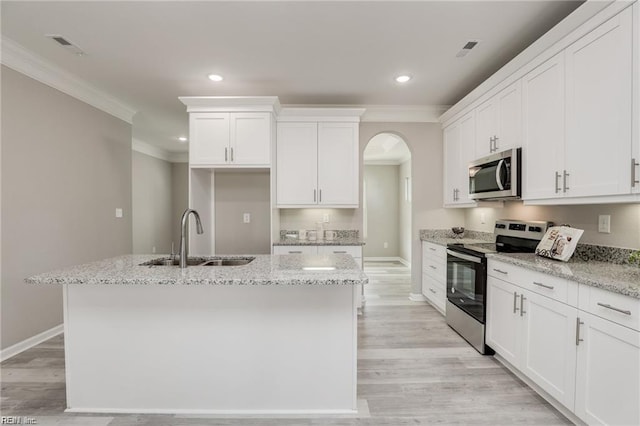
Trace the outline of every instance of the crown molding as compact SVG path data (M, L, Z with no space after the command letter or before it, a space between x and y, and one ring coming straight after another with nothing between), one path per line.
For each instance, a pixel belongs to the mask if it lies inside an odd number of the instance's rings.
M150 144L146 142L134 138L132 141L132 150L158 159L173 163L179 163L188 162L188 152L176 152L168 151Z
M131 124L133 116L137 111L124 103L100 90L85 81L41 58L7 37L2 36L2 48L1 63L14 70L62 92Z
M411 122L428 123L439 122L439 117L450 108L450 106L440 105L421 105L413 106L391 105L365 105L366 111L362 117L362 122Z
M178 99L187 106L187 112L266 112L270 112L277 116L280 112L281 106L277 96L185 96Z

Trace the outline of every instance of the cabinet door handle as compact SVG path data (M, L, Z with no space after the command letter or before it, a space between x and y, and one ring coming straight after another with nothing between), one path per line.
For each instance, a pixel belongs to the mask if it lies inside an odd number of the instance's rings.
M434 251L436 251L436 249L431 247L429 247L429 250Z
M429 265L430 268L435 270L436 269L437 269L435 266L431 265Z
M526 312L524 310L524 300L526 299L523 294L522 296L521 294L520 299L520 316L522 317Z
M567 177L571 175L565 170L563 172L563 192L565 193L570 189L567 185Z
M555 192L556 194L560 192L561 188L557 185L559 185L559 180L561 176L561 174L560 173L556 171L555 174Z
M576 346L579 346L579 343L584 340L580 338L580 325L582 325L585 323L581 321L579 317L577 317L576 320L576 342L575 340Z
M318 190L314 189L314 198L313 196L314 200L314 203L317 202L317 191Z
M333 253L338 254L345 254L348 252L346 251L333 251Z
M229 148L225 147L225 162L228 162L228 149Z
M287 253L292 254L300 254L303 252L301 251L290 251Z
M598 302L597 305L608 309L613 310L620 313L627 315L631 315L632 314L631 311L627 310L625 310L611 306L611 305Z
M547 285L543 283L533 281L533 284L541 287L546 288L551 290L554 289L554 286Z
M515 314L518 310L517 305L517 301L518 297L517 292L514 291L513 309L513 313Z
M234 149L232 146L230 149L230 156L231 162L234 162Z
M494 136L494 153L496 150L497 152L499 148L498 147L498 142L499 138L496 136Z
M322 202L322 191L320 188L319 193L319 202Z
M436 291L435 291L431 288L428 289L434 294L436 294Z
M636 159L632 157L631 164L631 186L635 188L636 184L640 184L640 180L638 180L636 173L636 167L640 166L640 162L636 161Z
M497 269L494 268L493 271L497 272L504 275L508 275L508 272Z

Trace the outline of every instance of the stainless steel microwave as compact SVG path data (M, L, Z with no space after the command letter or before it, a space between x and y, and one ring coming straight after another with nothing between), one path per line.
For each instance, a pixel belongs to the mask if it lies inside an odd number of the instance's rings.
M469 164L469 190L470 198L476 200L517 199L521 197L521 148L513 148L477 160Z

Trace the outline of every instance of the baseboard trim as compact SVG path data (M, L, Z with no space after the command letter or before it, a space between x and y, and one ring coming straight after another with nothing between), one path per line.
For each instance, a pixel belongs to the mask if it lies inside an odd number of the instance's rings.
M204 415L234 418L269 417L277 417L300 416L310 415L327 416L358 416L358 410L344 409L324 409L277 410L232 410L210 409L183 409L127 408L66 408L65 413L89 413L112 414L172 414L180 416L191 415Z
M427 301L427 299L423 294L419 293L410 293L409 298L409 300L416 302L422 302Z
M389 257L364 257L364 261L378 262L391 261L397 261L410 268L411 266L410 262L400 257L396 256L391 256Z
M31 337L0 351L0 361L4 361L39 344L53 337L63 333L64 329L63 323L50 329Z
M525 375L503 358L497 353L493 355L495 359L508 369L512 373L519 379L522 381L539 395L569 420L576 425L587 425L585 423L566 407L550 395Z

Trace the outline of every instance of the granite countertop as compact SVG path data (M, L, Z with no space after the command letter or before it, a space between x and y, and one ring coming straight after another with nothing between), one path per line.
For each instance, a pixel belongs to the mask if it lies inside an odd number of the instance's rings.
M454 233L449 229L420 229L420 240L436 244L443 246L447 246L449 244L474 244L491 242L495 242L495 237L493 233L482 232L466 230L463 235L463 237L456 237Z
M435 237L426 237L421 239L421 241L429 242L437 245L446 246L450 244L473 244L486 243L489 241L471 238L457 238Z
M274 246L300 246L304 245L321 246L362 246L366 244L362 239L358 238L338 238L331 240L316 240L312 241L307 239L303 240L296 238L283 237L279 240L273 243Z
M246 256L255 258L251 263L241 266L190 266L182 270L177 266L140 266L141 263L168 256L157 255L126 255L71 267L30 277L25 282L32 284L93 284L116 285L351 285L366 284L369 280L349 254L317 255L264 255ZM243 257L245 256L220 256L226 258Z
M558 277L567 279L591 286L640 299L640 267L598 261L583 261L575 258L568 262L563 262L545 258L531 253L496 253L487 255L488 258L545 273Z

